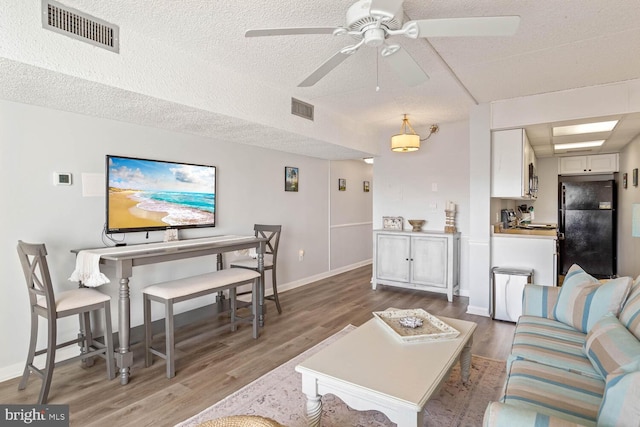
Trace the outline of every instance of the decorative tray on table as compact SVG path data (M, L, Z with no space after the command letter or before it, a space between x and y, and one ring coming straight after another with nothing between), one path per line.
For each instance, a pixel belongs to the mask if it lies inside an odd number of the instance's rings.
M391 333L403 342L418 342L431 341L456 338L460 333L455 329L436 317L421 309L389 309L384 311L373 312L374 317Z

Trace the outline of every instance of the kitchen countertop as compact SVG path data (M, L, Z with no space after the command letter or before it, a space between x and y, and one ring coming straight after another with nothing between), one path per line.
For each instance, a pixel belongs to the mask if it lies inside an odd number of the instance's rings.
M557 238L557 228L513 228L501 229L500 231L496 231L495 226L491 235L498 237L532 237Z
M555 226L555 224L537 224L529 228L525 225L521 227L507 228L502 228L498 229L495 225L492 229L492 236L509 237L537 237L552 238L554 239L558 237L558 230Z
M524 236L546 236L555 238L557 235L556 229L517 229L504 229L499 232L493 234L497 236L503 235Z

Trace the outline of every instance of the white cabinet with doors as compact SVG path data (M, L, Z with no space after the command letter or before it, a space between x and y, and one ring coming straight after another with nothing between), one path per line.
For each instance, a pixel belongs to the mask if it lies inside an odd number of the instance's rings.
M537 190L537 179L535 175L536 158L524 129L495 130L492 134L492 166L491 196L496 198L517 199L535 199Z
M617 153L610 154L607 154L580 156L559 157L558 174L562 175L581 174L606 173L613 173L619 171L619 158Z
M447 294L447 298L451 303L454 295L458 295L459 287L460 233L428 232L412 232L381 230L375 230L374 235L374 248L372 289L376 289L378 284L416 289Z

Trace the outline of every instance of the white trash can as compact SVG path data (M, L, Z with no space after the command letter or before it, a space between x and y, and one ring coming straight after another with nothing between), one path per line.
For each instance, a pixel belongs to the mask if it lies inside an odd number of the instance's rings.
M494 267L492 270L493 281L492 294L492 319L516 322L522 313L522 302L524 286L528 283L532 283L533 277L533 271L520 269L499 267Z

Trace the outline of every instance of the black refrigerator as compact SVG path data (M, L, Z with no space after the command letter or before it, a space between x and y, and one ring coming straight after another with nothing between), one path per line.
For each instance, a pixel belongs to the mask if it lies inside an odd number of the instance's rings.
M597 278L610 278L615 276L617 260L616 253L616 185L613 179L593 181L559 181L559 219L558 223L559 231L559 273L565 275L570 267L574 264L578 264L588 273Z

